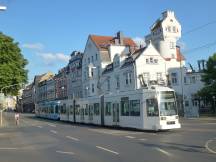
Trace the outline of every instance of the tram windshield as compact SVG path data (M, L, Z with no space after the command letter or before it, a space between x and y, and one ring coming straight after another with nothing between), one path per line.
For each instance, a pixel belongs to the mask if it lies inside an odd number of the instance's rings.
M159 94L160 100L160 115L162 116L166 116L177 115L176 106L175 98L174 93L173 91L163 91L165 92L160 92L160 96Z

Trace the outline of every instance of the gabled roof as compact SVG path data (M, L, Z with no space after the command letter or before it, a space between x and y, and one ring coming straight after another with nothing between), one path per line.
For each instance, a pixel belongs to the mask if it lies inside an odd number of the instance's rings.
M90 38L95 44L99 50L107 50L109 45L114 45L115 43L115 39L117 39L116 37L108 36L103 36L93 35L88 36L90 37ZM124 37L123 40L123 45L127 46L136 47L136 45L134 41L130 38Z
M151 28L151 31L153 31L161 26L161 24L163 20L161 19L157 19L156 21Z

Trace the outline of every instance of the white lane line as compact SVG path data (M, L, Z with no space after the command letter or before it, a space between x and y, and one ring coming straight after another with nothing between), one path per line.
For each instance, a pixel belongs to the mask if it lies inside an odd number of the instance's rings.
M42 128L42 126L41 126L37 126L35 127Z
M74 155L74 153L72 152L59 151L56 151L56 153L65 154Z
M67 138L75 141L79 141L79 139L74 137L68 136L65 137Z
M145 138L143 138L138 140L142 141L146 141L148 139Z
M119 155L119 153L108 149L103 147L97 146L96 147L98 148L105 151L110 152L114 154Z
M0 148L0 150L17 150L19 148Z
M164 154L168 156L172 156L170 153L160 148L156 147L155 149Z
M130 136L124 136L127 138L134 139L136 137Z
M214 140L208 140L205 144L205 148L210 152L214 154L216 154L216 151L212 150L209 146L209 142L210 143ZM214 137L214 139L215 139L215 138Z
M48 123L48 125L52 127L56 127L56 125Z
M53 130L51 130L49 131L55 134L57 134L57 131Z

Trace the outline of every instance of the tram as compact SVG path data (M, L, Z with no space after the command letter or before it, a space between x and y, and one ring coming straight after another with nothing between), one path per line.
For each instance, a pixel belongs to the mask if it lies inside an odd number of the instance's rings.
M157 86L146 89L141 89L124 92L114 93L116 94L109 93L98 96L85 98L74 100L64 100L58 102L60 107L59 114L59 119L63 121L67 121L79 123L93 124L98 125L114 127L133 128L141 130L166 130L180 128L179 117L177 113L176 103L176 99L174 90L167 87ZM46 113L42 112L39 116L43 117L47 117ZM56 112L54 109L52 112ZM49 113L52 111L48 111Z

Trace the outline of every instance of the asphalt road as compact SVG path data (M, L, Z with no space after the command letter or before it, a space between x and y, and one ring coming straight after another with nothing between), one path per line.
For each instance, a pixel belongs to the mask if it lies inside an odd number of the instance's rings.
M211 118L191 119L181 119L182 129L156 133L152 132L148 132L124 130L120 130L84 125L79 125L35 118L34 115L21 115L20 123L19 127L15 125L13 113L4 113L3 127L0 128L0 162L74 162L144 162L180 162L184 161L197 162L204 162L202 161L212 162L216 162L216 119Z

